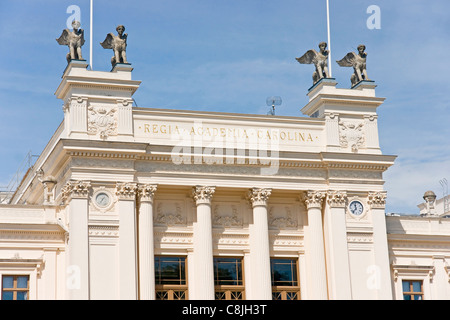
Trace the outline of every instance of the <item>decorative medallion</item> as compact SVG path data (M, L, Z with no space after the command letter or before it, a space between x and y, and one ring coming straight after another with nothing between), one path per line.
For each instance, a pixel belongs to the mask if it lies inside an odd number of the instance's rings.
M358 152L359 148L363 146L365 142L365 139L363 129L364 123L357 124L349 122L344 122L340 121L339 124L340 144L342 148L350 147L353 152Z
M116 113L116 108L111 108L88 106L88 134L93 135L99 135L101 139L105 139L111 136L115 136L118 134L117 131L118 125Z

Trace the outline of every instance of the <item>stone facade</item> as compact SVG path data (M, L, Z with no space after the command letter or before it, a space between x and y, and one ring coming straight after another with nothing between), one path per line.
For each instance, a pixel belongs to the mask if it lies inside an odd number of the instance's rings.
M420 218L386 217L383 173L394 164L395 156L383 155L378 142L377 109L385 100L375 96L375 85L371 82L363 83L351 89L337 89L335 79L322 79L308 93L310 101L301 111L308 117L286 117L138 108L132 106L132 96L141 83L132 79L131 65L120 65L110 72L88 71L84 62L71 61L55 94L63 101L64 119L33 168L34 172L26 176L8 205L0 205L0 275L25 274L30 276L29 299L158 299L159 290L155 278L155 257L186 257L186 299L215 299L217 292L214 283L214 257L242 257L244 280L242 297L246 299L272 299L271 260L279 258L291 258L297 261L300 299L402 299L402 278L424 280L424 299L449 298L448 269L450 230L441 218ZM39 178L52 176L51 185Z

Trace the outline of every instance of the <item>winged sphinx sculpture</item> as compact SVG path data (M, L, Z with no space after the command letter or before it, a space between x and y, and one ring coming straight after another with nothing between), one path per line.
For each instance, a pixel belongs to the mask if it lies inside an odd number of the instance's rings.
M358 49L358 54L352 52L348 53L345 57L337 62L341 67L354 67L354 73L351 77L352 86L356 85L359 82L365 80L370 80L367 75L366 64L367 53L365 51L366 48L365 45L359 45L357 49Z
M328 62L327 61L329 53L326 49L328 44L322 41L319 45L320 52L315 51L317 50L312 49L308 51L301 57L296 59L299 63L304 64L314 64L316 69L313 74L313 84L317 83L320 79L325 78L329 78Z
M73 30L71 31L68 29L64 29L60 37L56 41L61 45L67 45L70 50L66 57L68 64L72 60L83 60L82 53L82 47L85 43L84 34L84 30L79 28L81 25L79 21L74 20L72 23Z
M117 36L110 32L106 37L106 39L100 45L105 49L113 49L114 55L111 60L112 67L118 63L128 63L127 60L126 54L127 40L128 34L124 33L126 28L122 25L120 25L115 29L118 33Z

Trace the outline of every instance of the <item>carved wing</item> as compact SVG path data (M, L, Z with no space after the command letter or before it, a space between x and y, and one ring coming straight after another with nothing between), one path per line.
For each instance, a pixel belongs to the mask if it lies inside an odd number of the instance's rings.
M339 66L344 67L353 67L356 63L356 55L354 52L350 52L342 59L338 61L337 62Z
M107 34L106 38L101 44L101 46L105 49L114 49L114 35L112 33L108 33L110 34Z
M68 37L70 32L68 29L64 29L60 37L57 39L55 40L61 45L69 45Z
M308 51L301 57L300 58L296 58L297 61L302 64L315 64L317 61L317 56L318 54L316 50L313 49Z
M79 32L81 35L81 46L83 46L85 44L84 31L83 29L80 29Z

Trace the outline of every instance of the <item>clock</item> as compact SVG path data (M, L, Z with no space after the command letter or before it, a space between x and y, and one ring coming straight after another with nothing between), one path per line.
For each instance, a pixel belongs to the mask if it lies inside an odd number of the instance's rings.
M101 192L97 194L95 198L96 203L99 207L104 208L108 207L110 203L110 198L108 194L104 192Z
M349 209L350 213L356 216L357 216L361 215L364 211L364 207L362 203L360 201L354 200L355 201L351 201L349 205Z

